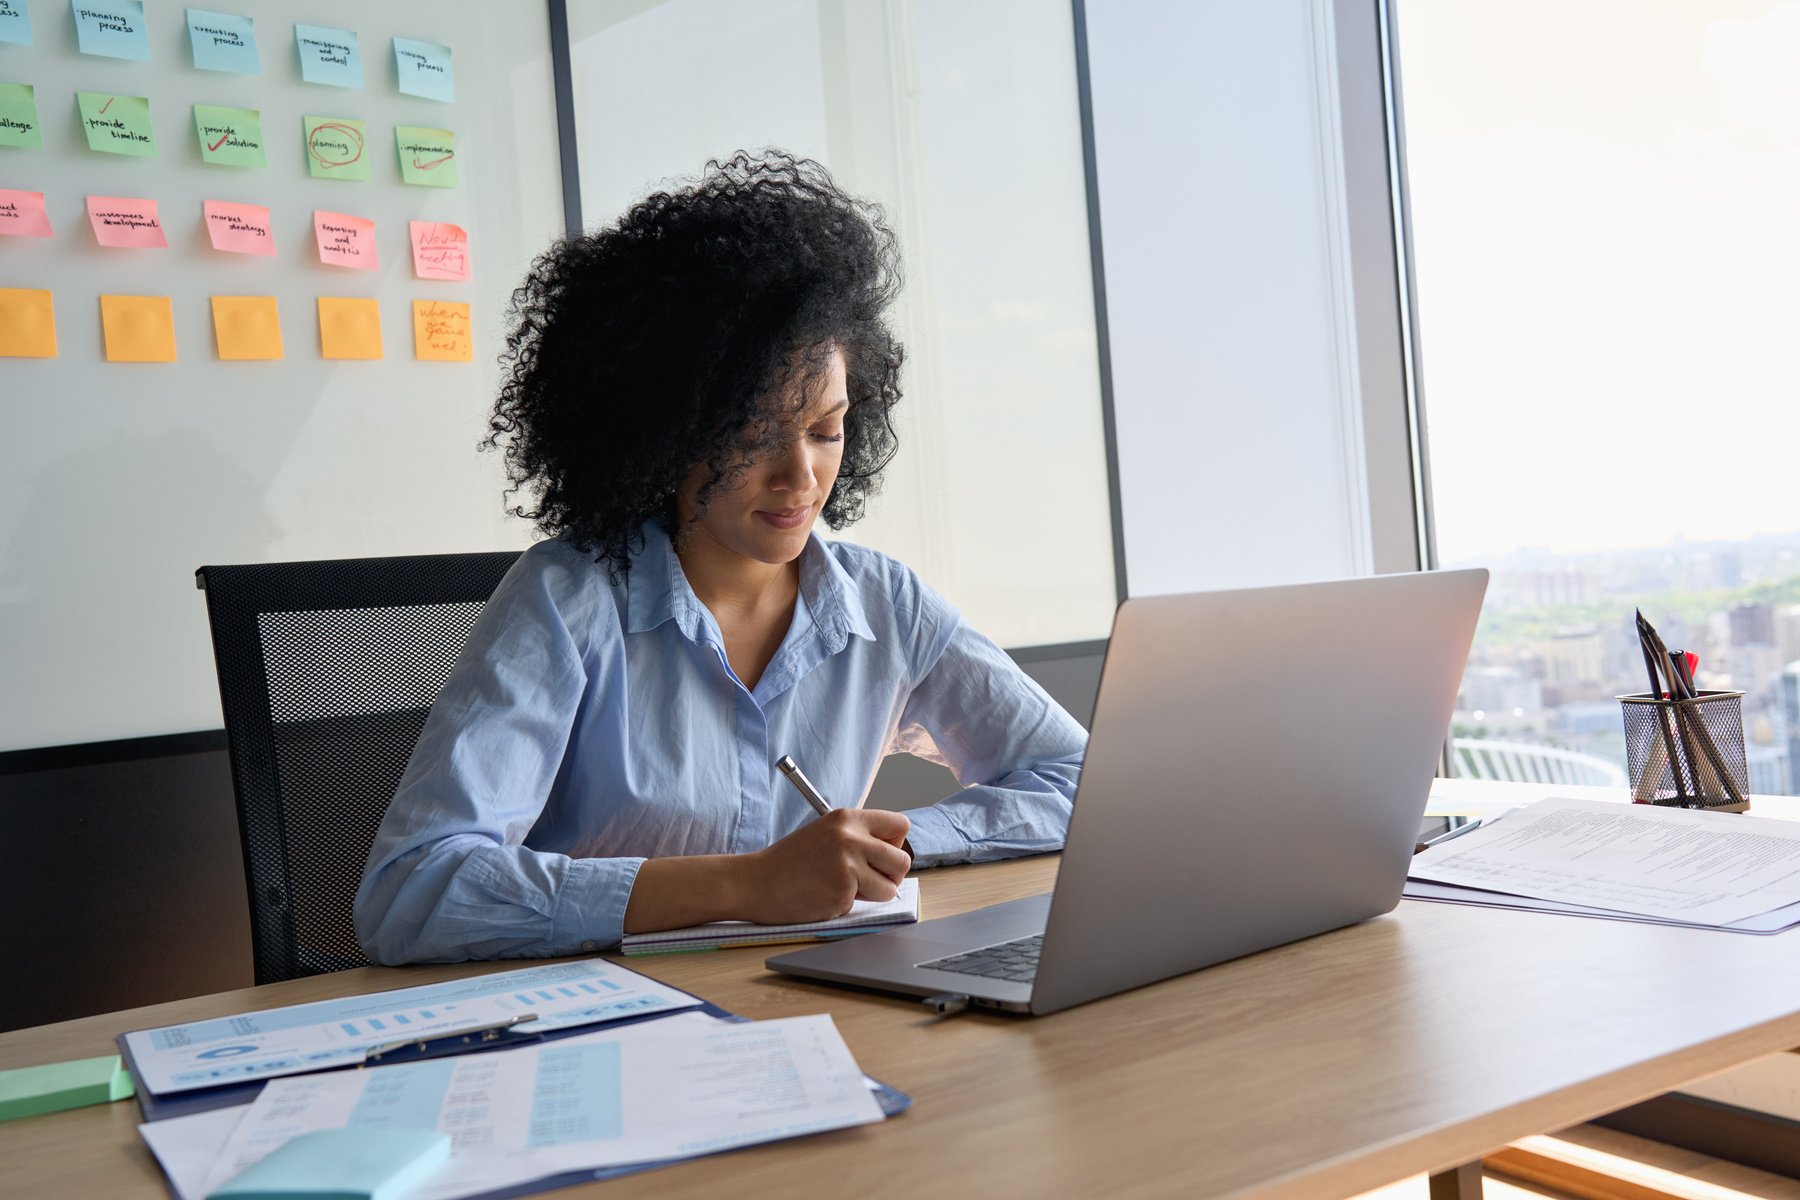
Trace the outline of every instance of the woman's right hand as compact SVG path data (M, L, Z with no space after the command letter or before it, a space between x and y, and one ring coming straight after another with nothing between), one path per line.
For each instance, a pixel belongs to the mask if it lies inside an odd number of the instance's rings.
M744 855L746 918L764 924L788 924L827 920L846 914L856 899L891 901L911 866L911 856L902 848L911 824L902 813L863 809L837 809L810 822L767 848Z

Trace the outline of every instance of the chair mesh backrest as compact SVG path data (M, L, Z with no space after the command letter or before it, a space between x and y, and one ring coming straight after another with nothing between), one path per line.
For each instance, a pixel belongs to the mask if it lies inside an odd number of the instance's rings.
M259 984L364 965L352 923L352 903L369 848L431 707L485 602L518 554L504 552L200 568L198 575L207 597L240 822Z

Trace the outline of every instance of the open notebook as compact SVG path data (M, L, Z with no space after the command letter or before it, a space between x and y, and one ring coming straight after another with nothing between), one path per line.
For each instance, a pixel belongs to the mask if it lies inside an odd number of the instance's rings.
M849 912L835 919L804 924L766 925L740 921L718 922L678 929L624 936L620 947L625 955L667 954L741 946L820 940L869 933L890 926L917 922L921 918L917 878L904 879L895 898L887 902L856 901Z

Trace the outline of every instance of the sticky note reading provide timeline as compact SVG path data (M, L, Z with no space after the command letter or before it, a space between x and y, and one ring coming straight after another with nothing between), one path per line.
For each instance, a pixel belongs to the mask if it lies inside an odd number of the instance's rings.
M321 357L330 360L374 360L383 358L380 330L379 306L374 298L317 297Z
M86 199L87 212L97 240L101 246L120 248L166 248L167 240L158 215L156 200L146 199L89 195Z
M451 188L459 185L454 132L449 130L400 125L395 130L403 183L412 185Z
M206 199L203 204L204 217L210 241L215 250L272 257L276 253L268 208L256 205Z
M0 288L0 357L56 358L57 354L52 294L49 290Z
M223 361L256 361L279 360L284 357L276 296L212 296L211 303L218 357Z
M100 93L78 92L77 98L87 142L91 150L152 158L156 153L147 98Z
M351 215L320 210L314 210L316 244L320 259L323 263L364 270L375 270L378 265L373 221Z
M193 108L202 161L217 165L260 168L267 166L259 111L251 109L196 104Z
M472 358L472 342L470 320L470 305L465 302L448 302L432 300L415 300L412 305L414 325L415 358L424 361L471 362Z
M259 75L260 66L252 17L190 8L186 12L194 65L196 69Z
M362 87L362 73L356 32L301 23L296 23L294 27L303 80L310 83L353 88Z
M421 279L467 281L470 277L466 230L458 226L447 223L412 221L409 225L415 275Z
M45 206L44 193L0 188L0 234L29 237L51 237L52 233Z
M33 85L0 82L0 146L34 148L43 145Z
M393 40L398 89L402 93L450 103L454 98L451 49L444 45L396 36Z
M361 119L305 116L303 120L309 171L314 178L336 178L365 181L370 177L369 160L366 151L365 123Z
M167 296L102 295L100 299L106 359L112 362L177 362L171 299Z
M140 61L149 60L149 44L142 0L71 0L77 31L79 51L84 54Z

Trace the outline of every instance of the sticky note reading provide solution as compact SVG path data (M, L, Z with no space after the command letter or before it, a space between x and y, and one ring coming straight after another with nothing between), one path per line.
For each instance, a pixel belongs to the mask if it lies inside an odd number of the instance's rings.
M272 257L276 253L268 208L255 205L206 199L203 204L204 217L210 241L215 250Z
M471 362L472 358L472 342L469 304L465 302L448 302L432 300L415 300L412 305L414 325L415 358L424 361Z
M44 193L0 188L0 235L32 237L51 237L52 233L45 206Z
M27 45L31 45L33 41L26 0L0 0L0 42Z
M403 93L444 102L453 102L454 96L451 49L444 45L396 36L393 40L398 90Z
M188 8L186 12L194 65L196 69L249 74L261 74L252 17Z
M111 362L177 362L171 299L166 296L142 296L102 295L100 299L106 359Z
M101 246L120 248L166 248L167 243L164 229L158 216L156 200L89 195L86 199L87 212L97 240Z
M193 108L202 161L217 165L261 168L267 166L259 111L251 109L196 104Z
M87 142L91 150L152 158L156 153L147 98L100 93L78 92L77 98Z
M456 225L447 223L412 221L409 226L415 275L421 279L467 281L470 275L466 230Z
M49 290L0 288L0 357L56 358L57 352L52 294Z
M317 298L321 356L329 360L374 360L383 358L378 302L371 298L321 297Z
M42 147L42 138L33 85L0 82L0 145L27 148Z
M140 61L149 60L149 45L142 0L70 0L76 24L79 50L84 54Z
M315 210L314 215L316 245L321 262L355 269L374 270L378 267L374 221L346 214Z
M284 357L276 296L212 296L211 303L218 358L223 361L260 361L279 360Z
M303 81L310 83L355 88L362 87L362 73L356 32L301 23L294 25Z
M303 120L309 171L314 178L333 178L366 181L370 178L369 160L366 151L365 123L361 119L305 116Z
M403 183L412 185L451 188L459 185L454 132L449 130L401 125L395 129Z

